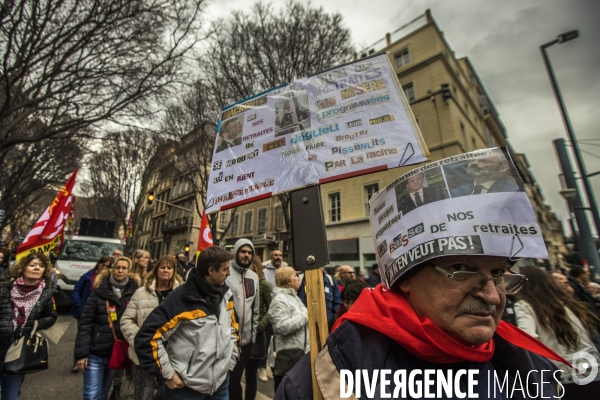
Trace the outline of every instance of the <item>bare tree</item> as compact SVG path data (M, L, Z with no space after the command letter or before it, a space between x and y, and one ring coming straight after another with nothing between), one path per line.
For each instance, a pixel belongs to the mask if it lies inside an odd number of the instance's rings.
M350 31L343 26L341 13L329 14L321 8L315 8L291 1L277 13L270 4L256 3L250 14L235 11L230 19L219 22L217 33L210 44L207 57L203 58L201 65L214 98L223 107L233 102L298 78L308 76L350 60L353 50L351 43ZM286 228L290 231L291 225L288 205L290 200L289 194L277 195L282 204Z
M216 120L218 120L219 110L210 92L203 81L197 80L176 102L167 108L161 124L161 134L172 141L175 146L175 155L173 159L164 159L164 167L173 171L174 175L188 182L197 195L195 205L197 214L201 214L205 207L212 155L215 139ZM217 224L219 213L213 213L208 216L214 238L217 238ZM231 217L229 223L221 234L220 241L230 225L232 220ZM234 208L232 215L236 213ZM200 196L201 202L197 201Z
M204 0L22 0L18 1L2 0L0 4L0 49L2 56L0 67L0 158L9 149L20 144L37 142L43 139L70 137L80 128L104 121L128 123L147 116L162 103L175 84L186 80L183 66L184 58L200 39L200 16ZM40 121L39 129L22 129L32 121Z
M160 141L155 134L148 131L135 128L131 128L125 131L108 133L102 142L100 150L92 155L88 160L89 178L82 186L88 197L89 207L96 210L105 209L109 215L117 216L117 226L121 225L126 226L128 219L128 209L131 205L134 210L141 197L140 189L143 175L149 161L158 147Z
M31 218L37 218L47 207L60 188L74 171L80 166L83 160L84 147L81 139L73 137L68 139L44 140L29 144L21 144L14 146L0 159L0 209L5 210L5 218L0 227L9 226L18 231L22 225Z

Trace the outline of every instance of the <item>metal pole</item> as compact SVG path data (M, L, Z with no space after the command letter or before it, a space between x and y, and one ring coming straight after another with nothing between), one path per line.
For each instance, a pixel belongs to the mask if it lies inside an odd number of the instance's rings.
M577 196L572 200L568 202L570 209L575 215L579 233L579 238L578 243L581 256L588 261L590 270L591 280L598 281L598 273L600 270L600 259L589 225L586 213L582 208L582 204L569 157L566 148L564 139L557 139L553 141L567 188L577 190Z
M594 194L589 181L585 165L579 149L579 145L577 141L568 116L562 97L561 93L555 78L553 70L546 52L546 48L560 41L555 40L540 46L540 48L546 69L548 73L553 91L560 108L562 119L570 141L573 147L574 153L580 176L584 185L585 190L590 209L592 213L594 223L597 235L600 235L600 218Z

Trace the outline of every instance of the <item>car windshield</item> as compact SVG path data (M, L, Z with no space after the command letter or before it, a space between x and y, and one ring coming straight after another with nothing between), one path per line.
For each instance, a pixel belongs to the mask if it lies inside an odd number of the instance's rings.
M95 241L68 241L58 260L74 261L97 262L101 257L106 255L108 256L112 255L115 249L123 250L123 245L119 243L110 243Z

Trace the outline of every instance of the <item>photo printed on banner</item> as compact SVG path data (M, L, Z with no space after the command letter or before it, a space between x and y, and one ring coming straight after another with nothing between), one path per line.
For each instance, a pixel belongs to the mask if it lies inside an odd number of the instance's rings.
M225 209L295 189L426 161L429 153L395 73L386 55L379 55L290 82L224 108L218 125L206 203L207 213Z
M524 190L522 181L505 148L493 148L480 150L451 157L420 166L399 177L370 199L370 218L377 260L382 268L383 281L390 286L410 268L434 257L456 254L480 254L519 258L524 257L547 258L547 250L531 204Z

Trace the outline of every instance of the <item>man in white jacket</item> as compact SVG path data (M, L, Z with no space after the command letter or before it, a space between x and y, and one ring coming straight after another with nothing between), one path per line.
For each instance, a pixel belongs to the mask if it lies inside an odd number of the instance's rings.
M242 400L241 378L250 358L252 347L255 342L260 310L259 307L259 283L258 276L253 271L249 270L254 258L255 251L252 242L246 239L241 239L236 242L233 250L234 258L232 262L231 275L227 278L226 283L233 292L235 311L238 317L241 354L240 359L231 374L229 389L229 394L230 400Z

